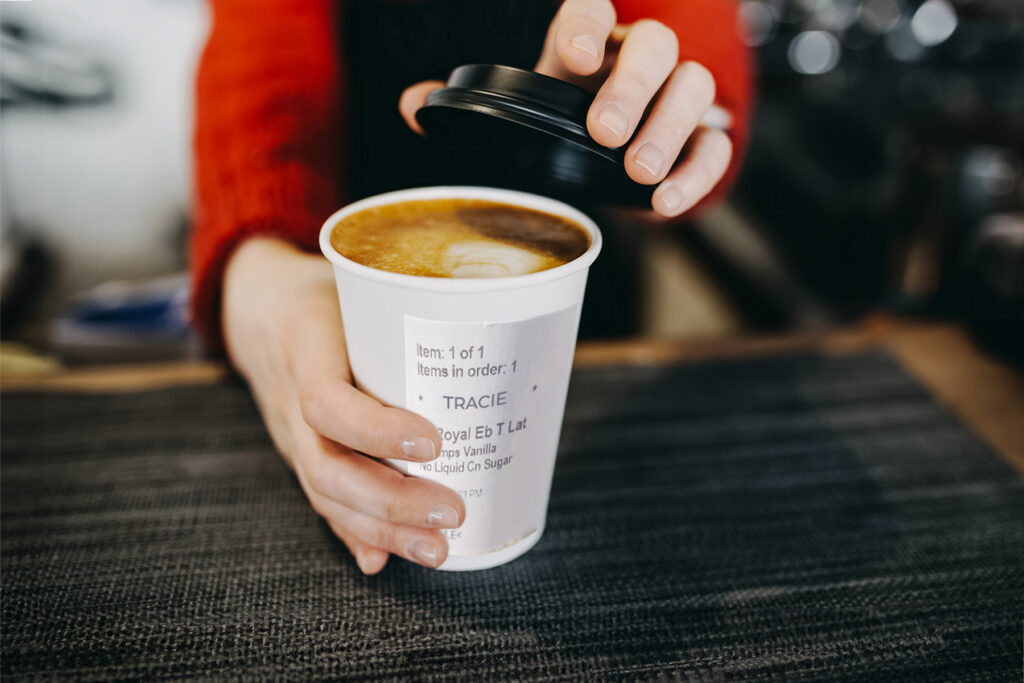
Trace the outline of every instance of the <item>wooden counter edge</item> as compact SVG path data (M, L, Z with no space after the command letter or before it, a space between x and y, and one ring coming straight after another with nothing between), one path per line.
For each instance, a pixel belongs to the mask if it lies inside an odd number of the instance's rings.
M1005 365L983 354L962 330L954 327L900 326L886 334L883 344L908 372L927 388L937 400L957 416L977 435L1020 472L1024 473L1024 377Z
M637 364L642 365L689 362L709 359L792 353L846 354L876 348L888 350L908 373L930 390L935 398L963 421L977 435L1020 472L1024 472L1024 377L979 351L965 333L955 325L940 323L911 323L884 321L862 328L773 337L756 337L747 339L696 341L594 342L581 345L576 352L575 367L590 367L612 364Z
M788 352L852 352L870 347L878 335L859 331L832 331L820 334L741 338L734 340L635 340L582 342L577 348L574 359L574 367L619 364L659 364ZM231 372L225 361L174 361L144 364L110 365L64 368L49 373L0 375L0 392L50 391L109 392L132 391L217 382Z
M227 376L229 370L226 364L212 361L176 361L172 362L63 369L49 374L35 375L3 375L0 379L0 389L4 392L35 392L58 391L93 393L141 391L149 389L214 383Z
M669 364L703 360L748 357L789 353L814 353L835 354L852 353L879 346L886 333L881 330L865 330L853 329L773 336L740 337L735 339L677 340L670 339L606 341L593 341L581 343L576 350L573 367L588 367L619 364L634 365Z
M581 343L576 351L574 365L581 368L615 364L651 365L792 353L847 354L874 348L886 348L910 374L933 392L934 396L1020 471L1024 472L1024 379L1001 364L982 355L960 329L948 324L889 323L848 330L832 330L819 333L719 340L635 340ZM218 382L230 372L224 362L192 361L140 365L65 369L48 375L0 376L0 388L4 392L39 391L112 392L133 391Z

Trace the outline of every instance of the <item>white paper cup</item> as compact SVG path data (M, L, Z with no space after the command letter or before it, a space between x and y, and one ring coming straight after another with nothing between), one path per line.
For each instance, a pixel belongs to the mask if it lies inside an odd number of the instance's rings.
M353 203L329 217L320 232L320 247L334 267L350 365L358 387L386 404L403 407L426 417L440 430L444 444L441 456L429 464L389 461L404 472L436 481L460 493L466 504L467 516L461 529L446 531L450 552L441 570L479 570L505 563L528 551L542 536L587 273L601 247L601 234L591 218L561 202L528 193L481 187L429 187L387 193ZM367 208L398 202L448 198L489 200L550 213L575 221L589 233L592 244L583 255L560 267L520 276L484 279L457 279L411 276L373 269L343 258L330 245L331 230L342 219Z

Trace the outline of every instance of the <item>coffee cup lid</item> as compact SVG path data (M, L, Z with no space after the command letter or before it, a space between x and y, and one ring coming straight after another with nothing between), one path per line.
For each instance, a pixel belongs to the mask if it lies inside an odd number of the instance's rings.
M641 185L628 178L623 165L625 146L611 150L599 144L587 134L586 115L595 95L572 84L533 72L507 66L475 64L460 66L451 73L446 86L430 93L417 113L417 119L429 139L439 144L444 153L457 154L459 163L476 184L503 186L598 205L649 206L654 186Z

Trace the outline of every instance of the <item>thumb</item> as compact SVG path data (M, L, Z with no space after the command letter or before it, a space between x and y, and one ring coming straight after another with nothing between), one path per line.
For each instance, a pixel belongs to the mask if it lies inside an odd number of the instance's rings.
M535 70L539 73L567 80L564 75L590 76L603 67L605 55L605 46L616 24L616 12L611 0L564 0L550 26L541 57Z
M419 108L422 107L429 93L443 87L446 83L436 80L418 82L403 91L398 104L399 111L409 127L418 134L423 135L423 131L416 120L415 115Z

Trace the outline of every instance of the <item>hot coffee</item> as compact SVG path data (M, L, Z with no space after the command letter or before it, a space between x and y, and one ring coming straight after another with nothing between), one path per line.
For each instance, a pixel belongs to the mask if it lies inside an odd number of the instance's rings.
M385 404L408 409L435 424L443 443L438 459L430 462L389 461L393 467L412 476L432 480L461 494L466 505L465 523L447 533L449 553L441 569L472 570L496 566L525 553L542 536L579 315L588 272L601 247L601 232L590 218L562 202L526 193L483 187L436 187L409 189L360 200L327 218L318 237L321 250L334 267L347 356L357 388Z
M330 237L331 246L340 254L353 261L372 268L403 274L444 278L486 278L516 276L545 270L565 264L584 254L590 246L590 237L583 227L569 219L535 210L485 200L465 199L430 199L394 203L368 208L345 217L333 227Z

